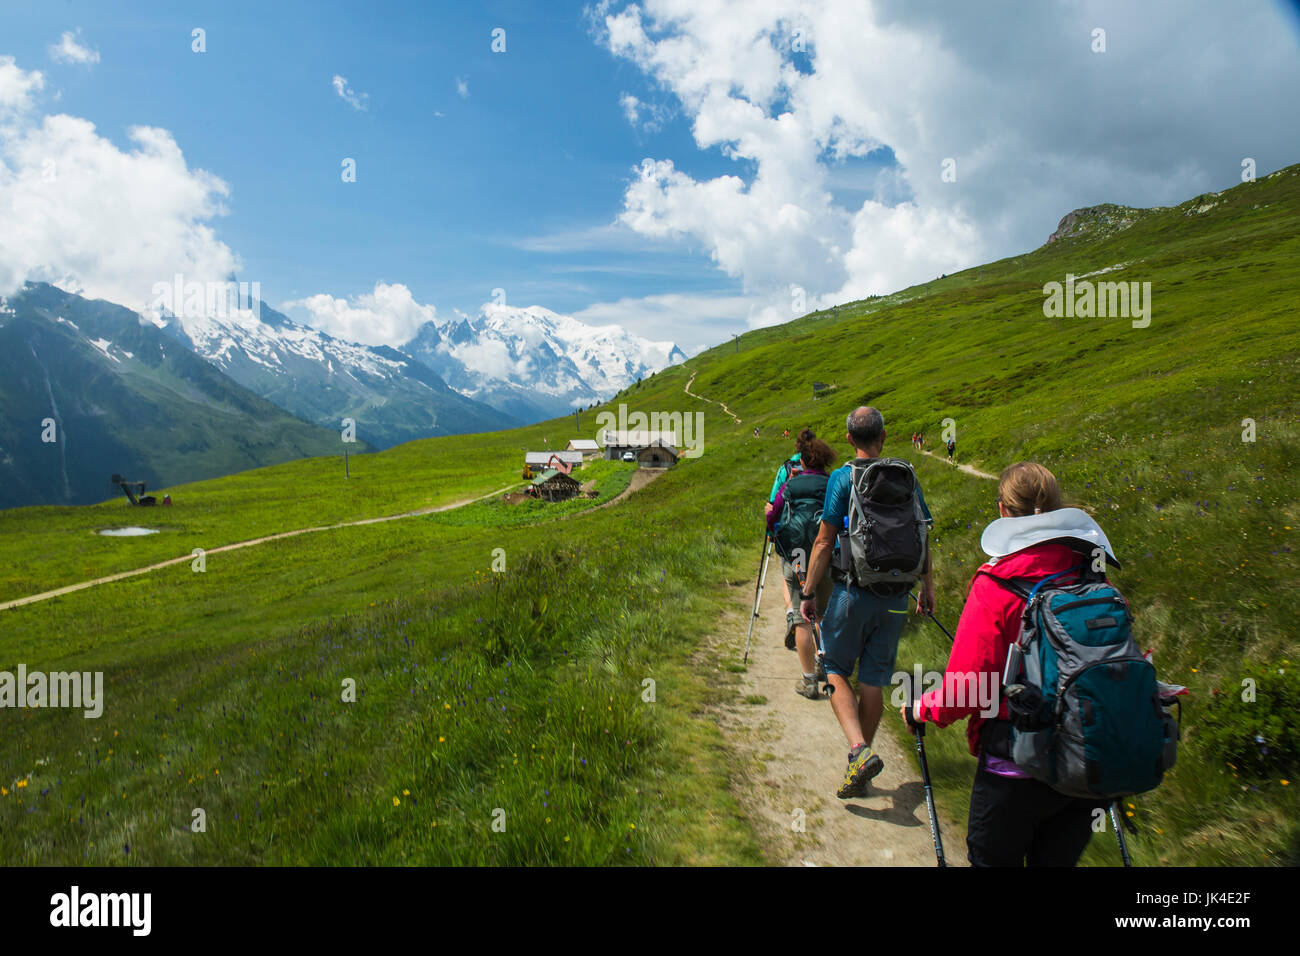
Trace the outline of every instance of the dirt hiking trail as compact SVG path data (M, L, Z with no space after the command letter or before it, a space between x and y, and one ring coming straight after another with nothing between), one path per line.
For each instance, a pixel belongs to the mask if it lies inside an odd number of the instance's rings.
M386 522L451 510L493 497L516 486L513 484L483 496L386 516L382 516L328 525L291 530L244 541L224 545L205 550L205 554L210 555L236 550L299 535ZM0 603L0 611L38 602L69 593L143 574L194 560L192 553L143 567L77 583L52 590Z
M204 554L218 554L305 534L387 522L452 510L492 498L516 487L515 483L482 496L390 515L287 531L207 549ZM73 592L143 574L194 560L192 553L147 566L73 584L56 589L0 603L0 611L38 602ZM627 488L607 502L563 517L567 518L619 504L632 494L658 477L666 469L650 469L640 468L632 477Z
M997 480L997 476L982 471L977 469L972 466L955 462L949 462L945 456L941 456L921 449L921 453L952 466L965 473L987 480Z
M741 424L741 419L724 403L720 401L707 398L691 391L690 387L693 383L697 373L693 372L689 380L684 386L684 391L687 395L709 403L717 404L733 419L736 424Z
M936 866L922 782L913 764L914 747L903 751L888 724L902 721L896 709L890 707L887 688L885 708L873 745L885 764L864 798L841 800L835 796L847 764L848 744L826 698L812 701L794 692L800 670L796 654L784 648L785 614L780 563L775 554L769 563L759 618L755 622L747 672L740 674L733 698L721 708L720 727L741 758L736 793L764 844L769 864L793 866ZM754 579L734 589L734 608L715 637L715 649L724 664L740 664L754 596ZM964 845L949 820L939 816L948 866L966 866Z

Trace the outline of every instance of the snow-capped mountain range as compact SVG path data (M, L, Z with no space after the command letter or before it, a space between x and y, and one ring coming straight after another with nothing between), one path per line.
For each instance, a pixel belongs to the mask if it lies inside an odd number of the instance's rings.
M672 342L651 342L614 325L593 327L540 307L485 306L478 317L426 322L401 349L348 342L308 325L300 324L261 302L249 308L220 310L219 314L177 316L164 310L150 317L162 330L216 366L241 385L305 420L337 429L345 416L355 419L358 437L379 448L430 435L493 430L555 417L608 398L634 381L687 357Z
M305 457L340 453L340 434L334 422L329 429L305 422L243 386L129 308L100 300L90 300L44 283L28 283L0 305L0 437L0 508L37 504L87 504L118 494L107 479L114 471L148 483L150 490Z
M426 322L400 350L433 370L457 391L529 422L554 417L610 397L638 379L687 358L673 342L656 342L634 335L617 325L589 326L573 318L538 306L520 307L488 303L474 320L462 315L453 320Z
M179 316L163 311L152 319L164 332L213 364L239 384L305 420L339 430L344 417L354 420L357 437L379 448L434 435L493 430L520 423L515 418L455 392L425 366L391 348L346 342L312 327L299 324L263 303L253 303L251 308L222 310L219 315Z

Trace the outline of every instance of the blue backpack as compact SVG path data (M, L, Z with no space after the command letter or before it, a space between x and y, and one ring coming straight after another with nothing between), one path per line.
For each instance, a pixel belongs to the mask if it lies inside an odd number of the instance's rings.
M1131 634L1129 602L1101 575L1089 574L1086 565L1032 582L991 578L1025 600L1019 639L1010 646L1001 686L1011 715L1004 755L1035 778L1070 796L1108 800L1153 790L1175 762L1180 727L1164 704L1153 665L1140 651Z

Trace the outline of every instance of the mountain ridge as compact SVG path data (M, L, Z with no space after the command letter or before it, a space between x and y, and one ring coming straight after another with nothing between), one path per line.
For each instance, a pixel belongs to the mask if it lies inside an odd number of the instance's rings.
M533 421L559 416L604 400L643 377L688 358L673 342L655 342L636 335L616 324L595 327L540 306L518 307L489 303L474 320L460 313L456 319L426 321L400 351L432 369L458 391L509 411L526 420Z
M302 421L239 385L208 362L175 344L161 330L127 308L106 301L87 299L43 283L29 283L6 300L0 320L0 462L6 479L0 486L0 507L34 504L86 504L115 494L107 479L115 471L157 487L224 475L302 457L336 454L340 450L338 434Z

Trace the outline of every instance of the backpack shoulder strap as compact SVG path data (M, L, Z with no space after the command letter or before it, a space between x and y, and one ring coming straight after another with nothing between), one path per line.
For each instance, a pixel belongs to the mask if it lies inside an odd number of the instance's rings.
M988 577L1000 586L1014 594L1023 600L1028 601L1030 597L1031 593L1030 589L1024 586L1024 579L1011 579L1001 578L992 574L988 571L981 567L977 572Z
M976 574L983 574L993 579L996 583L1020 597L1027 602L1033 600L1044 586L1058 579L1068 575L1077 575L1081 572L1077 566L1048 575L1036 580L1019 578L1008 579L1000 578L981 568Z

